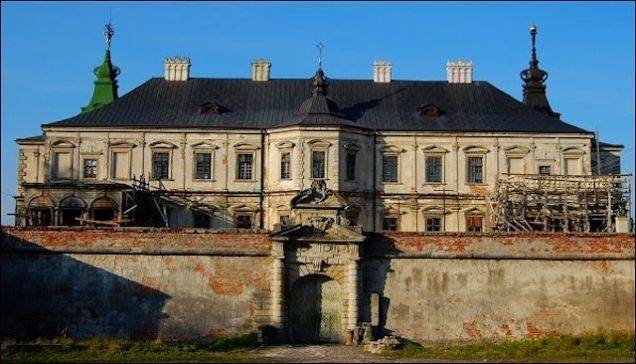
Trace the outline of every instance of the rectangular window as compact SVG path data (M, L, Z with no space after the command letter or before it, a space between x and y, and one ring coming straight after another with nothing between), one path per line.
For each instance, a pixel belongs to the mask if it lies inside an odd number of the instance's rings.
M397 231L398 229L398 221L397 217L384 217L383 220L383 230L388 231Z
M441 218L433 217L431 218L426 218L426 231L429 232L437 232L441 231Z
M482 227L483 217L481 216L467 216L466 219L466 230L469 232L480 232L482 231Z
M356 168L356 157L357 153L349 152L346 155L346 177L348 181L354 181L356 178L355 170Z
M279 221L281 225L286 226L290 225L289 224L289 215L280 215L279 217Z
M211 179L212 153L195 153L195 179Z
M483 157L468 157L467 164L467 183L483 183Z
M237 180L252 180L253 164L253 154L249 153L242 153L237 155Z
M193 215L194 223L193 221L194 228L202 228L209 229L211 226L210 219L211 221L210 216L204 213L198 212L194 212L194 217Z
M84 178L96 178L97 176L97 160L95 159L84 159L83 168L83 174Z
M236 228L241 229L251 229L252 227L252 222L251 215L240 215L236 216Z
M288 152L286 152L281 154L281 167L280 178L283 179L291 179L291 154Z
M118 179L125 179L129 178L129 152L120 151L118 152L113 152L112 157L113 157L111 162L112 174L113 178Z
M547 165L540 165L539 168L539 174L542 175L550 175L551 173L551 166Z
M442 156L427 156L425 159L425 166L426 170L425 181L429 183L438 183L442 182Z
M384 155L382 162L383 182L398 182L398 155Z
M523 174L524 172L523 158L515 158L512 157L508 158L508 173L511 174Z
M164 180L169 178L169 160L170 154L167 152L153 152L152 164L153 178L160 180Z
M71 152L54 152L53 168L53 177L61 179L70 179L72 174L71 165L72 167L71 160Z
M320 179L325 178L325 151L312 151L312 178L318 178Z

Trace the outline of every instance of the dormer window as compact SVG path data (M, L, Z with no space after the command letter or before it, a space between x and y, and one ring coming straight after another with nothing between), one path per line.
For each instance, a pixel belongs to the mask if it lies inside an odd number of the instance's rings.
M443 113L442 110L435 105L431 104L422 104L418 109L419 115L421 116L434 117L439 116Z
M227 110L222 106L216 102L212 101L208 102L206 102L200 105L200 114L205 115L217 115L222 113Z

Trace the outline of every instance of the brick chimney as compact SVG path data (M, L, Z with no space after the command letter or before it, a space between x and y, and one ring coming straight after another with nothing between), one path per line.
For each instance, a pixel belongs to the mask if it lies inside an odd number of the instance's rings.
M449 83L472 83L473 79L473 63L470 61L465 61L459 60L457 61L448 61L446 64L447 75L447 79Z
M165 80L170 81L185 81L189 80L190 60L188 57L181 58L177 56L173 58L166 58L164 62L165 72Z
M374 83L390 83L392 76L392 63L388 61L373 61L373 77Z
M260 59L252 61L251 65L252 77L252 81L260 82L265 81L269 81L270 75L271 64L268 60Z

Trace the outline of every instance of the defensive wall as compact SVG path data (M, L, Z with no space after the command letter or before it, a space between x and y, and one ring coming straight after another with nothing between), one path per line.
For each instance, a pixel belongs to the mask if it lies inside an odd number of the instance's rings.
M70 337L197 338L239 334L251 331L266 331L270 324L272 268L271 245L268 232L231 230L218 231L141 228L94 229L80 228L33 228L3 227L1 264L2 336L21 339L64 335ZM359 322L372 322L375 333L394 333L418 342L536 337L565 333L579 333L601 329L634 332L635 283L634 278L634 234L586 234L524 233L520 234L388 233L368 236L361 249Z

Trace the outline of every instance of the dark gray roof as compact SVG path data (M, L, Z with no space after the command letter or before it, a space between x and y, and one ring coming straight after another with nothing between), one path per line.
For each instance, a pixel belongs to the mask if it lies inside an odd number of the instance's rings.
M189 128L269 128L288 125L330 125L337 124L379 130L466 131L496 131L560 133L569 132L582 133L587 131L536 111L515 99L487 82L478 81L471 84L451 84L445 81L393 81L389 83L375 83L370 80L347 80L329 79L328 97L336 103L342 113L342 118L303 113L301 105L311 97L313 79L272 79L266 82L254 82L249 79L230 79L194 78L184 82L166 81L162 78L152 78L112 103L98 110L48 124L43 126L109 127L134 127L149 128L166 127ZM420 116L418 109L422 104L430 104L438 107L443 113L439 116ZM222 106L223 110L220 114L201 114L201 103L214 102Z

